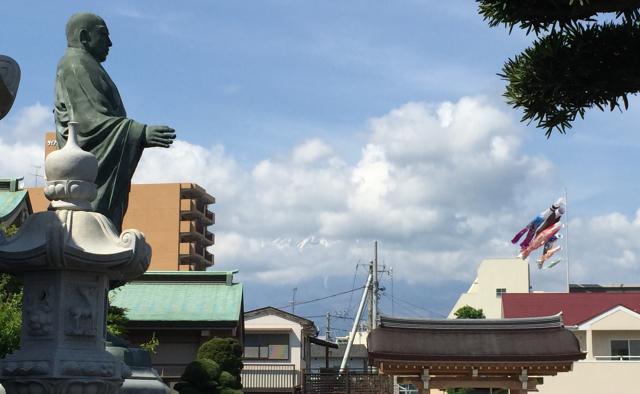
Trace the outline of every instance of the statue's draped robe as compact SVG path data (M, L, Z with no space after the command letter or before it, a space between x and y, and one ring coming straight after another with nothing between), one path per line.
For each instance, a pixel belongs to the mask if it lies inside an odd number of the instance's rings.
M80 127L78 138L79 145L96 156L99 164L96 182L98 187L97 196L92 203L94 210L110 218L118 230L122 229L122 221L127 208L131 180L144 148L145 125L126 117L126 112L117 88L101 64L82 48L68 48L58 65L56 76L55 99L55 115L57 138L60 148L65 144L68 121L78 122Z

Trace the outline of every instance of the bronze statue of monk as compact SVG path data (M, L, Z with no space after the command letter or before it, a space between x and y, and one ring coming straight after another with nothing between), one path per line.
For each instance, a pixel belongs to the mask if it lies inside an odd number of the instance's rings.
M57 138L60 148L65 144L68 122L73 121L80 122L80 131L78 141L81 147L95 155L99 163L98 175L96 181L98 189L97 197L92 203L94 210L107 216L120 232L127 207L131 179L144 149L150 147L169 147L175 138L175 131L171 127L146 125L127 117L125 109L117 88L101 64L105 61L112 44L106 24L103 19L96 15L88 13L80 13L71 16L66 26L66 34L68 47L57 68L55 91L55 115Z

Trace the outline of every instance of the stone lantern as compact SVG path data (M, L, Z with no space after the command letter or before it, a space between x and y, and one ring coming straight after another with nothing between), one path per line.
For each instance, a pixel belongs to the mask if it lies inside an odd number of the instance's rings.
M91 153L83 151L77 144L78 123L70 122L68 140L64 148L48 155L45 164L47 183L43 192L51 202L48 211L36 213L29 217L14 237L0 242L0 271L19 276L24 284L24 292L20 349L0 361L0 381L8 394L36 393L103 394L117 393L123 381L130 373L129 368L120 360L105 351L107 296L110 282L124 282L140 276L149 266L151 251L142 233L136 230L127 230L119 234L108 218L91 210L90 202L96 195L97 160Z

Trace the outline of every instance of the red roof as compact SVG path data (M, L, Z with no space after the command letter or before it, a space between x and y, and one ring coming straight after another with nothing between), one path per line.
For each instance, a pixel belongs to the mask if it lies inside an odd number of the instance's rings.
M562 312L564 324L568 326L579 325L617 306L621 305L640 314L640 293L504 293L502 297L503 316L507 318L536 317L549 316Z

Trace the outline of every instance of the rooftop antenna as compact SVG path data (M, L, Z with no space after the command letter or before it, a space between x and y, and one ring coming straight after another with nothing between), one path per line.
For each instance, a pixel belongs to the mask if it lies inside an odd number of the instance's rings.
M38 165L32 165L31 167L35 168L34 169L34 171L29 174L34 176L34 187L38 187L38 179L41 178L45 178L40 174L40 170L42 167Z

